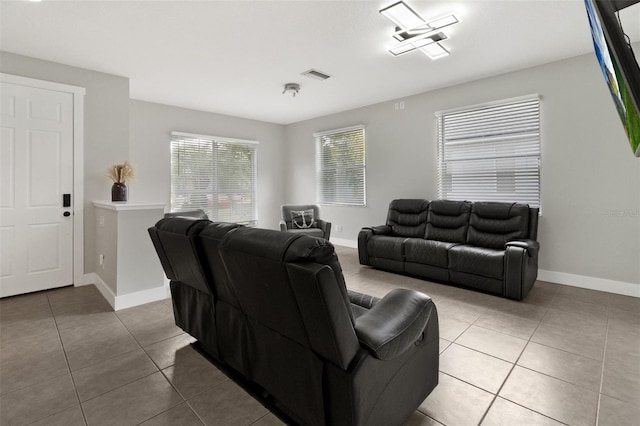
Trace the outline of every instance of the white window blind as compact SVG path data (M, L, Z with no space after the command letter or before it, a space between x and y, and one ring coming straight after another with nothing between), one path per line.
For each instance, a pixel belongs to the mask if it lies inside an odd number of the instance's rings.
M501 101L488 104L436 113L439 163L439 195L441 199L479 201L492 201L515 202L528 204L532 207L540 207L540 98L535 95Z
M317 188L317 202L321 204L348 205L364 206L366 202L365 174L365 133L363 125L313 134L316 140L316 166Z
M257 224L256 169L256 142L222 138L173 132L171 142L171 211L203 209L212 221L232 222L253 225Z

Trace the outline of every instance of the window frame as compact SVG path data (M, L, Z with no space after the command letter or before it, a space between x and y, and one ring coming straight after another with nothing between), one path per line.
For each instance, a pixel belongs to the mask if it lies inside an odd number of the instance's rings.
M315 145L316 181L316 203L322 205L335 206L366 207L367 203L366 166L366 130L364 125L355 125L347 127L319 132L313 134ZM338 202L334 200L330 201L323 199L323 188L321 176L323 171L321 162L322 153L321 138L331 136L338 135L342 133L354 132L355 131L362 131L362 164L357 166L358 170L361 170L362 176L362 199L354 202Z
M541 174L542 154L542 97L537 94L527 95L435 112L436 126L436 139L438 178L438 194L440 199L448 199L460 201L495 201L524 203L541 210L542 206L542 178ZM515 161L525 162L527 159L537 163L535 167L537 186L533 198L526 201L519 196L516 190L509 193L507 197L500 199L498 191L485 193L487 198L482 198L483 194L474 197L473 190L464 189L461 196L451 196L451 192L447 192L446 187L445 170L448 163L445 159L446 141L446 126L443 130L443 124L446 117L450 117L457 114L490 112L497 107L513 108L511 117L517 117L515 112L519 105L537 112L537 116L534 120L537 124L534 131L522 131L516 134L502 133L492 133L488 135L473 137L466 140L476 139L478 144L489 144L497 142L511 142L532 140L531 146L535 145L536 153L534 154L524 152L519 155L508 157L497 155L483 159L495 161L511 158ZM503 184L512 184L515 189L518 179L515 174L511 181L499 179L500 167L494 166L496 186ZM514 166L511 170L518 171L527 170L527 166L521 167ZM473 160L467 157L454 160L469 162ZM458 139L458 145L464 144L464 139ZM529 107L525 105L533 101L533 106ZM452 138L451 145L457 144ZM536 135L532 139L531 135Z
M252 149L252 167L254 180L253 183L253 211L252 215L253 219L239 222L248 226L257 226L259 218L258 213L258 148L259 142L256 140L242 139L192 133L173 131L170 135L170 144L169 142L170 151L169 155L170 159L170 207L173 211L174 205L173 201L174 197L173 179L174 175L172 170L173 166L173 159L172 146L174 142L178 142L181 139L187 139L198 140L211 143L214 151L217 143L224 143L247 147ZM216 162L215 157L215 153L211 165L211 170L212 176L215 172ZM209 218L213 221L219 220L215 211L214 216ZM213 190L212 195L219 194L222 192Z

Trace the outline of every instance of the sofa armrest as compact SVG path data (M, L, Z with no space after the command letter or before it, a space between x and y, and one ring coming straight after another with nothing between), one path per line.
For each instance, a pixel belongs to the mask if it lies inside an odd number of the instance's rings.
M516 240L510 241L505 244L505 248L514 247L518 247L524 249L529 257L534 257L538 255L540 243L534 240L526 239L524 240Z
M279 226L281 231L287 231L287 226L285 221L284 220L280 220L279 222Z
M331 222L326 221L321 219L317 219L316 222L316 226L321 229L322 229L324 234L324 238L329 241L331 230Z
M424 294L413 290L401 289L395 289L390 292L377 303L366 313L357 318L355 326L356 335L363 346L370 350L375 357L382 360L390 360L400 355L417 342L421 342L424 337L423 333L431 315L436 312L431 298Z
M376 304L380 301L380 298L357 292L353 290L348 289L347 291L349 300L351 304L354 304L367 309L370 309Z
M390 226L386 225L383 225L379 226L375 226L368 228L371 229L374 235L391 235L392 233L392 229Z

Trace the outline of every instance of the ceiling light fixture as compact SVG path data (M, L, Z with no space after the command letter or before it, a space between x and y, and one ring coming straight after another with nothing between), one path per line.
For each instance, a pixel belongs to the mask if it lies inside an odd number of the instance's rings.
M438 43L448 38L447 35L439 30L459 22L456 16L452 14L448 14L432 20L427 21L422 18L408 5L403 1L399 1L379 11L381 14L393 22L396 26L395 32L392 37L400 42L391 48L389 52L395 56L410 52L417 49L423 50L423 52L432 59L437 59L449 55L449 51Z
M448 56L450 54L448 50L438 43L433 43L419 49L432 60L433 60Z
M284 85L284 89L282 93L283 94L288 93L292 95L292 97L296 97L300 90L300 85L296 83L288 83Z
M392 55L397 56L414 50L419 49L431 44L436 43L443 40L447 38L446 34L439 32L431 32L416 36L412 37L404 41L393 46L389 51Z

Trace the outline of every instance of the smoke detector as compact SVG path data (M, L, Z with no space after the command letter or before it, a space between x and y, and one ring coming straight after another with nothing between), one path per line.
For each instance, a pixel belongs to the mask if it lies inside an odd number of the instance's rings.
M283 94L288 93L292 95L293 97L297 97L296 96L300 90L300 85L296 83L288 83L284 85L284 89L282 93Z

